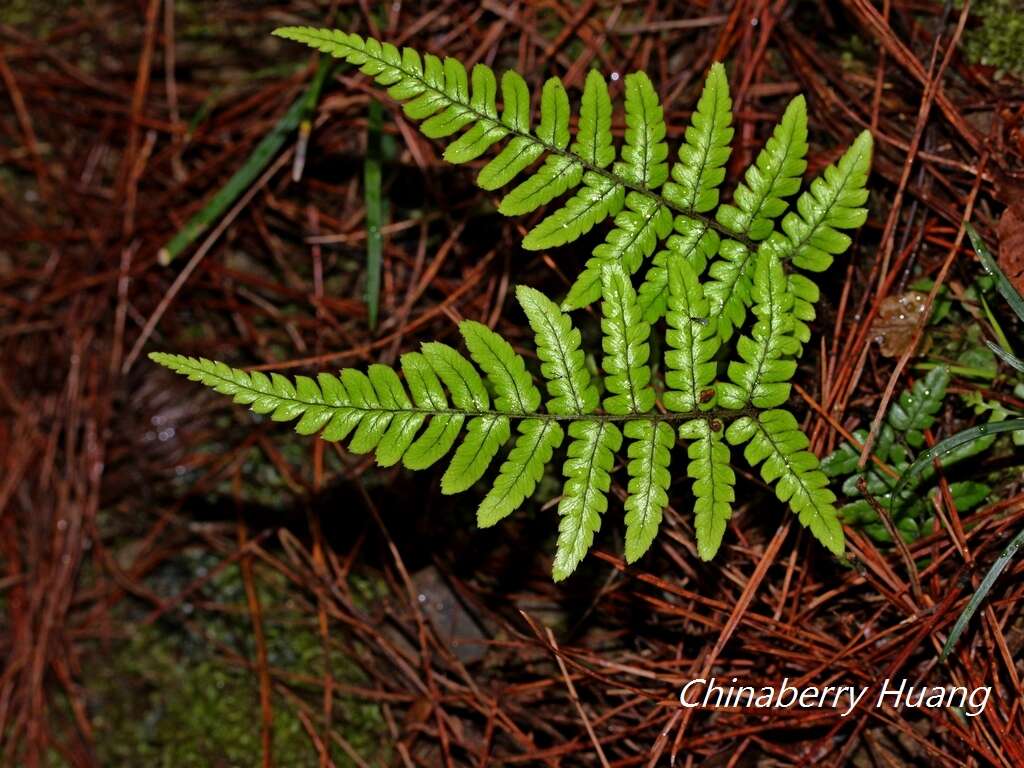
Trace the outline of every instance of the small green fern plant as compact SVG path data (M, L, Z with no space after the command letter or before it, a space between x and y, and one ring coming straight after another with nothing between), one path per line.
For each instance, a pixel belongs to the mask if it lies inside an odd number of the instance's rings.
M604 515L616 457L626 441L626 557L632 563L650 547L668 501L670 453L678 438L687 441L699 555L708 560L717 552L732 510L735 477L728 445L745 445L744 456L819 540L837 555L844 550L843 534L824 475L793 415L783 408L820 292L812 280L794 270L823 271L852 241L843 231L863 224L872 142L867 131L801 195L788 213L786 199L799 192L807 147L806 107L797 96L733 194L733 204L718 204L732 137L731 104L723 66L713 65L671 169L662 108L650 80L642 72L625 76L626 131L618 161L611 128L612 106L606 82L596 71L587 76L572 144L569 97L561 81L552 78L541 91L539 126L531 128L531 94L521 75L507 71L501 78L502 111L498 113L496 76L482 64L468 74L461 63L338 31L291 27L275 32L349 61L376 79L432 139L460 134L444 153L450 162L470 162L503 141L505 146L479 171L478 184L493 190L527 176L503 198L499 210L506 215L526 214L564 195L568 198L527 233L523 247L542 250L574 241L608 217L613 225L560 305L527 286L516 294L535 336L536 353L549 397L544 406L525 360L500 336L476 322L459 325L471 361L451 347L434 341L402 357L400 372L383 365L308 378L246 372L207 360L157 353L152 359L280 421L298 420L297 431L348 442L351 452L375 452L379 465L423 469L441 459L465 432L442 479L443 493L463 492L479 480L518 426L515 440L477 514L480 525L494 525L527 499L568 433L554 578L568 577L588 550ZM580 334L566 313L602 299L603 376L593 377L585 366ZM649 358L651 327L663 319L667 325L662 377ZM638 291L630 279L649 258L652 262Z
M893 541L890 532L879 516L876 507L862 493L861 484L874 501L891 514L893 525L906 542L913 542L928 532L927 525L934 517L933 495L938 492L935 467L930 464L906 482L899 482L925 446L924 431L933 427L946 395L951 375L946 367L938 366L929 371L891 405L873 451L874 455L896 473L896 478L887 474L874 464L859 469L860 450L849 443L843 444L822 461L822 469L832 480L841 481L843 494L851 500L839 509L840 519L847 524L860 527L876 541L887 543ZM949 490L957 509L965 513L980 505L991 492L990 486L976 480L965 479L949 483ZM978 440L959 446L943 457L942 464L946 469L970 457L987 451L996 435L982 435ZM861 446L867 437L867 430L857 430L852 434Z

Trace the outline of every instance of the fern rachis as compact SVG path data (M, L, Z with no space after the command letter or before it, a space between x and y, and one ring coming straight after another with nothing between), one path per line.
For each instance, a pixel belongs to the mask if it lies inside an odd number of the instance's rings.
M594 70L586 76L575 134L571 133L569 93L556 77L543 84L537 128L532 127L529 87L520 75L507 71L500 80L483 64L468 72L460 63L342 32L292 27L276 32L353 63L381 84L431 139L460 135L446 147L445 158L460 164L497 150L477 175L480 186L493 191L524 177L503 198L498 210L507 215L525 215L565 195L565 201L526 234L524 248L543 249L565 245L609 219L613 224L560 305L535 289L520 286L515 294L532 329L546 403L524 359L495 331L469 320L459 326L470 359L448 345L431 342L401 357L400 372L381 365L311 378L248 373L211 361L159 353L153 359L279 421L298 419L297 431L345 441L355 453L375 452L379 463L422 470L453 452L441 484L442 493L460 492L477 483L507 443L512 444L477 512L480 526L493 525L525 502L560 447L566 454L554 577L562 579L576 568L602 524L617 455L624 454L627 479L626 558L633 562L650 547L668 501L670 452L680 439L687 443L699 555L712 558L722 542L735 498L732 445L745 445L743 455L829 550L842 552L842 534L824 474L785 403L819 292L811 279L793 270L821 271L851 244L845 230L862 224L872 140L866 132L787 209L807 164L806 104L797 96L727 204L718 204L733 133L728 84L722 64L713 64L675 160L670 163L663 109L651 81L641 72L625 76L625 134L620 152L611 132L613 105L606 81ZM566 312L601 299L602 375L593 376L585 365L581 335ZM662 318L668 325L662 377L653 376L649 338ZM649 258L652 262L638 290L630 279Z

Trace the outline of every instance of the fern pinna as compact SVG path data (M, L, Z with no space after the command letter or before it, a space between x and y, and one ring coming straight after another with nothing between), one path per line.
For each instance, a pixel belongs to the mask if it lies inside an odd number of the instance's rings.
M403 356L400 373L383 365L311 378L247 373L212 361L157 353L153 359L281 421L299 419L297 431L348 442L353 453L376 451L377 463L421 470L444 457L464 431L441 482L443 493L463 492L479 480L517 428L514 441L477 513L480 525L492 525L524 503L568 433L554 577L563 579L577 567L601 524L617 456L625 443L627 560L633 562L649 548L668 502L670 452L679 438L687 442L699 555L709 560L719 548L732 510L735 477L728 445L745 445L744 456L821 542L838 555L845 545L826 478L792 414L783 409L819 293L813 281L796 270L822 271L851 244L844 230L863 224L872 141L867 131L786 210L806 168L807 122L803 97L796 97L733 195L732 204L718 204L733 132L728 85L722 65L713 64L675 160L669 167L663 110L651 82L642 72L625 76L625 142L617 157L612 131L612 104L605 78L593 70L586 78L574 137L567 91L558 79L547 80L540 96L540 122L532 129L531 93L521 75L506 71L499 86L492 69L478 63L469 74L461 63L343 32L291 27L276 32L358 65L377 80L432 139L460 134L444 152L456 164L476 159L498 144L504 145L477 175L480 186L495 190L525 176L502 200L498 210L507 215L527 214L566 194L565 202L528 231L524 248L545 249L572 242L609 217L613 224L560 305L533 289L520 286L516 295L535 335L536 355L549 397L545 405L523 358L492 330L470 320L459 325L470 358L436 341ZM604 376L594 377L585 366L580 334L566 313L601 298ZM648 343L652 325L666 321L663 375L656 377ZM638 290L630 277L651 261Z

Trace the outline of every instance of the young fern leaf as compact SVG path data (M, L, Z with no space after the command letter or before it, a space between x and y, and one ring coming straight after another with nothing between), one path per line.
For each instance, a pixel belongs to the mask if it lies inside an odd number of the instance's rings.
M728 368L729 382L720 383L718 390L719 403L724 407L735 410L743 408L749 403L759 408L773 408L783 404L788 398L790 390L789 382L796 370L796 362L786 358L799 352L799 344L792 334L794 325L793 310L794 299L787 289L787 282L780 261L769 253L759 253L752 291L752 296L755 302L753 310L757 320L752 330L752 337L739 337L737 348L741 361L730 361Z
M724 442L721 424L705 419L695 419L682 425L679 430L680 437L692 441L688 448L689 465L688 474L694 480L693 489L696 500L694 507L698 554L704 560L712 559L720 547L727 525L732 513L732 504L735 500L734 488L735 475L730 465L730 451Z
M715 217L728 231L738 236L745 236L754 241L762 241L771 234L775 219L786 210L785 199L799 191L800 180L806 168L807 134L806 106L802 96L797 96L790 102L780 122L754 162L744 174L744 182L739 184L734 194L734 205L725 204L719 207ZM728 238L720 245L720 258L710 266L707 292L713 306L712 314L716 318L719 334L727 340L735 328L742 325L750 299L750 264L753 250L736 239Z
M803 525L834 554L841 555L844 549L844 535L834 505L836 497L827 487L828 478L820 469L817 457L807 449L809 440L799 427L794 417L788 411L775 409L761 412L756 419L746 415L730 424L725 435L731 445L745 444L744 457L753 468L761 463L761 476L766 483L774 484L777 497L788 504Z
M673 252L687 259L698 275L702 273L707 261L719 248L719 237L713 229L714 221L697 215L714 209L718 203L720 186L725 176L725 165L731 152L730 142L733 136L730 94L724 67L717 62L711 67L702 93L685 134L685 142L679 147L678 158L671 171L672 180L666 183L663 191L665 199L679 212L674 218L674 228L679 235L668 242L668 250L658 254L640 289L641 301L645 309L645 317L652 322L663 314L667 305L668 277L665 265Z
M842 548L827 490L822 489L816 462L791 414L769 410L752 419L757 403L745 404L741 410L715 408L715 357L721 341L705 319L708 304L695 273L685 260L669 261L670 305L664 400L668 413L657 410L650 363L649 332L627 273L617 264L606 265L602 275L603 380L605 394L600 413L598 388L586 366L579 331L548 297L522 285L515 292L534 332L534 343L547 393L546 407L522 357L500 336L478 322L466 321L458 326L471 359L448 345L432 341L401 357L401 377L390 367L373 363L365 373L355 369L290 380L278 374L248 373L211 361L161 353L151 355L155 361L280 421L297 420L296 430L331 440L347 440L353 453L375 452L378 463L418 469L437 463L457 444L441 482L442 493L460 492L476 483L511 438L511 422L518 421L516 438L476 513L480 526L491 526L519 507L533 492L568 432L558 541L553 570L555 579L567 578L588 551L607 511L612 469L625 439L629 482L625 510L627 560L636 561L651 545L668 502L669 463L677 432L687 442L695 504L698 553L708 559L718 550L731 512L735 478L722 436L722 421L750 422L740 437L751 442L746 454L753 465L766 459L762 474L808 526L832 549ZM753 347L770 351L745 363L755 370L759 360L780 363L773 350L785 351L786 303L778 297L779 264L767 258L754 283L764 334L755 329ZM743 377L755 399L760 378Z
M617 456L624 454L626 559L633 563L650 548L669 502L671 452L677 440L687 443L698 554L708 560L719 550L731 516L736 478L728 444L745 445L744 458L833 553L843 552L843 534L824 475L793 415L783 408L819 294L813 280L792 270L820 271L851 244L846 231L864 222L872 139L866 132L786 210L787 201L796 195L806 165L807 121L804 99L796 97L726 205L718 205L733 133L728 82L722 64L712 65L676 158L670 163L663 108L653 85L642 72L625 75L625 133L618 155L612 133L613 104L603 76L588 72L573 136L569 93L556 77L543 84L537 125L531 121L531 91L522 76L506 71L499 80L485 64L472 67L344 32L291 27L276 32L352 63L377 81L430 138L450 138L444 158L462 164L494 152L478 173L479 186L492 191L514 184L498 207L504 215L528 214L564 196L560 204L527 233L523 246L541 250L573 241L609 217L613 224L560 305L538 291L520 285L515 294L533 331L543 395L522 356L501 336L480 323L465 320L459 327L469 358L449 345L433 342L401 356L400 372L382 364L290 380L278 374L249 373L207 360L155 352L152 359L278 421L296 421L296 431L346 443L353 453L375 453L379 465L423 469L450 457L440 483L443 494L469 490L505 454L476 514L480 526L494 525L532 497L558 449L566 442L554 578L563 580L579 565L602 525ZM601 298L602 374L590 374L579 334L565 311L588 305ZM652 324L666 317L663 375L651 359ZM630 279L651 259L638 291ZM726 363L727 379L718 381L719 363Z

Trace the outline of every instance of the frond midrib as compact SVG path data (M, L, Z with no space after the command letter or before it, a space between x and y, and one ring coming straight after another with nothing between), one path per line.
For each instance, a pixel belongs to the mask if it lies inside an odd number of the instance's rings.
M367 407L348 403L338 404L287 396L240 384L235 380L190 363L186 365L178 360L178 369L193 371L203 377L202 383L209 385L205 380L213 379L261 397L270 397L285 403L295 403L311 408L323 408L335 411L347 410L369 413L414 414L437 417L459 415L470 418L479 417L505 417L511 420L536 420L560 422L570 422L581 421L619 423L638 421L674 423L699 418L715 418L725 421L756 415L758 409L751 407L738 410L715 408L706 411L668 412L653 411L646 413L612 414L597 412L578 414L558 414L546 412L507 412L491 409L461 409L457 408L435 409L414 406L398 408L383 406Z

